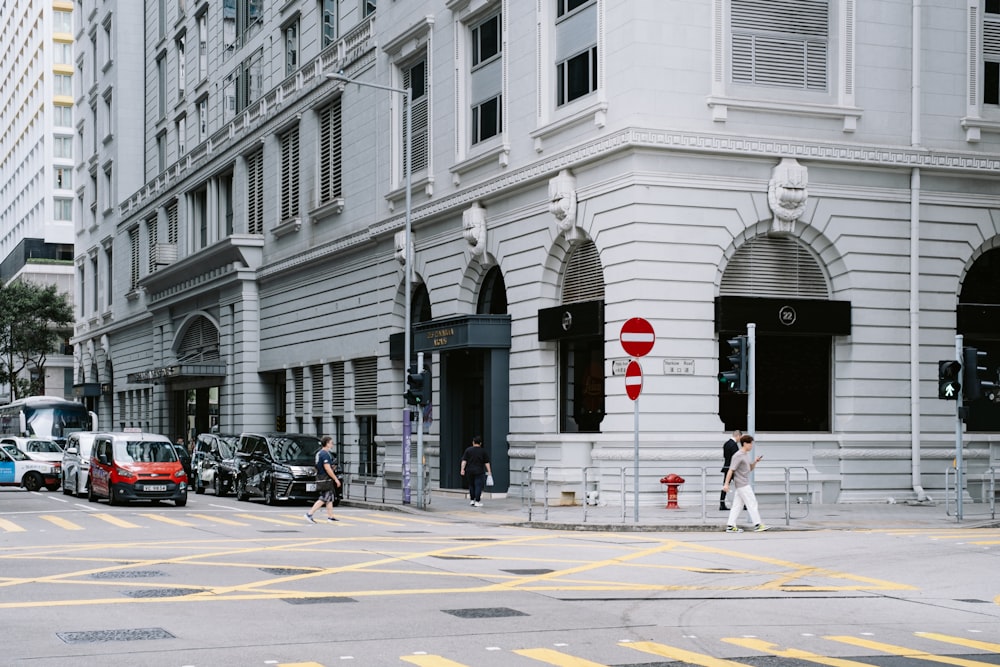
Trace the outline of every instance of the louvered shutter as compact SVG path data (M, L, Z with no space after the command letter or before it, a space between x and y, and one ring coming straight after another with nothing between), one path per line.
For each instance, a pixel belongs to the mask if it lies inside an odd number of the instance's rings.
M995 62L1000 62L1000 15L996 14L987 13L983 15L983 58L988 61Z
M319 416L323 414L324 392L324 377L322 365L312 365L310 369L312 389L312 412L313 416Z
M281 136L281 142L281 221L290 220L299 216L299 157L300 151L299 130L297 127Z
M403 75L403 87L411 90L412 97L411 101L412 109L411 113L412 125L411 141L413 154L411 165L412 172L428 168L429 128L428 118L429 98L427 87L427 63L425 58L405 68ZM404 140L403 161L403 169L401 173L405 174L406 146ZM406 131L406 118L404 109L403 126L404 138Z
M331 386L331 411L334 416L343 416L345 411L345 386L344 365L343 361L330 364Z
M353 364L354 370L355 415L374 415L377 411L377 358L371 357L367 358L354 360Z
M302 417L304 413L304 373L302 368L292 369L294 405L294 414L298 417Z
M830 295L826 279L821 267L811 253L797 241L789 238L760 236L751 239L738 249L726 268L720 287L720 296L750 296L829 299Z
M263 149L258 149L247 158L248 186L247 200L248 204L247 218L248 222L248 234L263 234L263 208L264 198Z
M136 289L140 276L140 258L139 235L139 229L136 227L129 231L130 253L130 285L131 289Z
M158 234L156 217L154 216L147 221L148 235L148 269L150 273L156 272L157 268Z
M320 126L320 187L319 204L326 204L342 197L342 164L341 103L339 99L322 112Z
M567 304L599 300L603 300L605 296L603 274L599 253L595 244L591 240L575 245L566 267L562 291L562 303Z
M826 90L828 78L829 25L830 13L828 0L731 0L731 58L732 78L734 82L758 85L768 85L809 90Z
M167 243L172 244L178 244L178 205L175 200L167 209Z
M178 358L188 361L202 361L219 359L219 331L207 318L200 317L190 322L185 330L177 351Z

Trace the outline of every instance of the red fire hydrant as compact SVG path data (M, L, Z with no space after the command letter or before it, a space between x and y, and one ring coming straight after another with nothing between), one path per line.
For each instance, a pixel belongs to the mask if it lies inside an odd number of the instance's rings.
M660 484L667 484L667 509L679 509L677 501L678 497L678 487L685 482L684 478L672 473L660 479Z

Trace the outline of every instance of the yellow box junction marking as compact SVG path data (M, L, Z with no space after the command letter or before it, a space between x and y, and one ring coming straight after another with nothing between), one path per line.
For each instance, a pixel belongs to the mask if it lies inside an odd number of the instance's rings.
M6 532L25 532L26 529L12 522L5 519L0 518L0 527Z
M49 515L41 515L38 517L61 528L68 530L83 530L83 527L77 524L57 516Z
M835 667L871 667L870 663L859 662L851 660L822 656L806 651L792 648L780 649L776 644L753 638L721 638L724 642L770 654L774 656L789 658Z
M606 667L605 665L580 658L570 656L554 650L545 648L528 649L514 650L514 653L548 664L558 667Z
M417 665L421 667L468 667L465 665L440 656L427 654L429 655L415 655L401 656L400 658L402 661Z
M678 660L703 667L748 667L747 664L718 658L690 651L653 642L623 642L618 645L662 657Z
M126 528L139 528L140 526L120 518L114 515L103 513L96 513L89 515L98 519L119 527Z
M963 658L942 656L938 656L922 651L900 646L849 636L827 636L823 638L834 641L904 657L912 658L964 667L996 667L995 663L989 663Z
M933 640L962 646L995 653L1000 654L1000 643L995 643L972 639L952 636L929 632L914 632L916 636Z

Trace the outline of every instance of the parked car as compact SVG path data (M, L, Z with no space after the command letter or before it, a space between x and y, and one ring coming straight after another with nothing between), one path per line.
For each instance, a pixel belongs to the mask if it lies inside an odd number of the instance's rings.
M51 463L32 459L26 454L8 443L8 446L0 446L0 486L22 486L29 491L37 491L43 486L52 491L58 489L60 481L58 468Z
M0 441L0 443L12 444L24 453L34 460L53 462L61 463L63 456L63 450L54 440L29 436L5 436Z
M237 471L235 489L237 500L247 500L254 496L263 497L269 505L285 500L315 501L318 497L316 485L315 454L322 444L316 436L282 433L242 433L236 455Z
M119 432L115 433L98 433L95 437L91 455L88 500L94 502L106 497L111 504L136 500L172 500L178 508L187 504L188 478L172 442L165 436L141 432Z
M86 495L92 450L95 433L91 432L78 431L70 434L67 438L62 460L62 485L63 493L67 495L73 494L77 496Z
M207 433L197 435L192 459L193 479L191 483L196 494L203 494L207 488L212 488L217 496L227 495L232 492L236 474L235 454L239 441L239 435Z
M185 444L174 442L173 447L184 469L189 481L193 479L192 455Z

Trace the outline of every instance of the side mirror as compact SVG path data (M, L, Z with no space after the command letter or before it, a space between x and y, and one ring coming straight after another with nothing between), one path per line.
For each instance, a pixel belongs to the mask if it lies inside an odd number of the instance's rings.
M66 448L66 453L71 454L78 454L78 449L75 447L70 447Z

